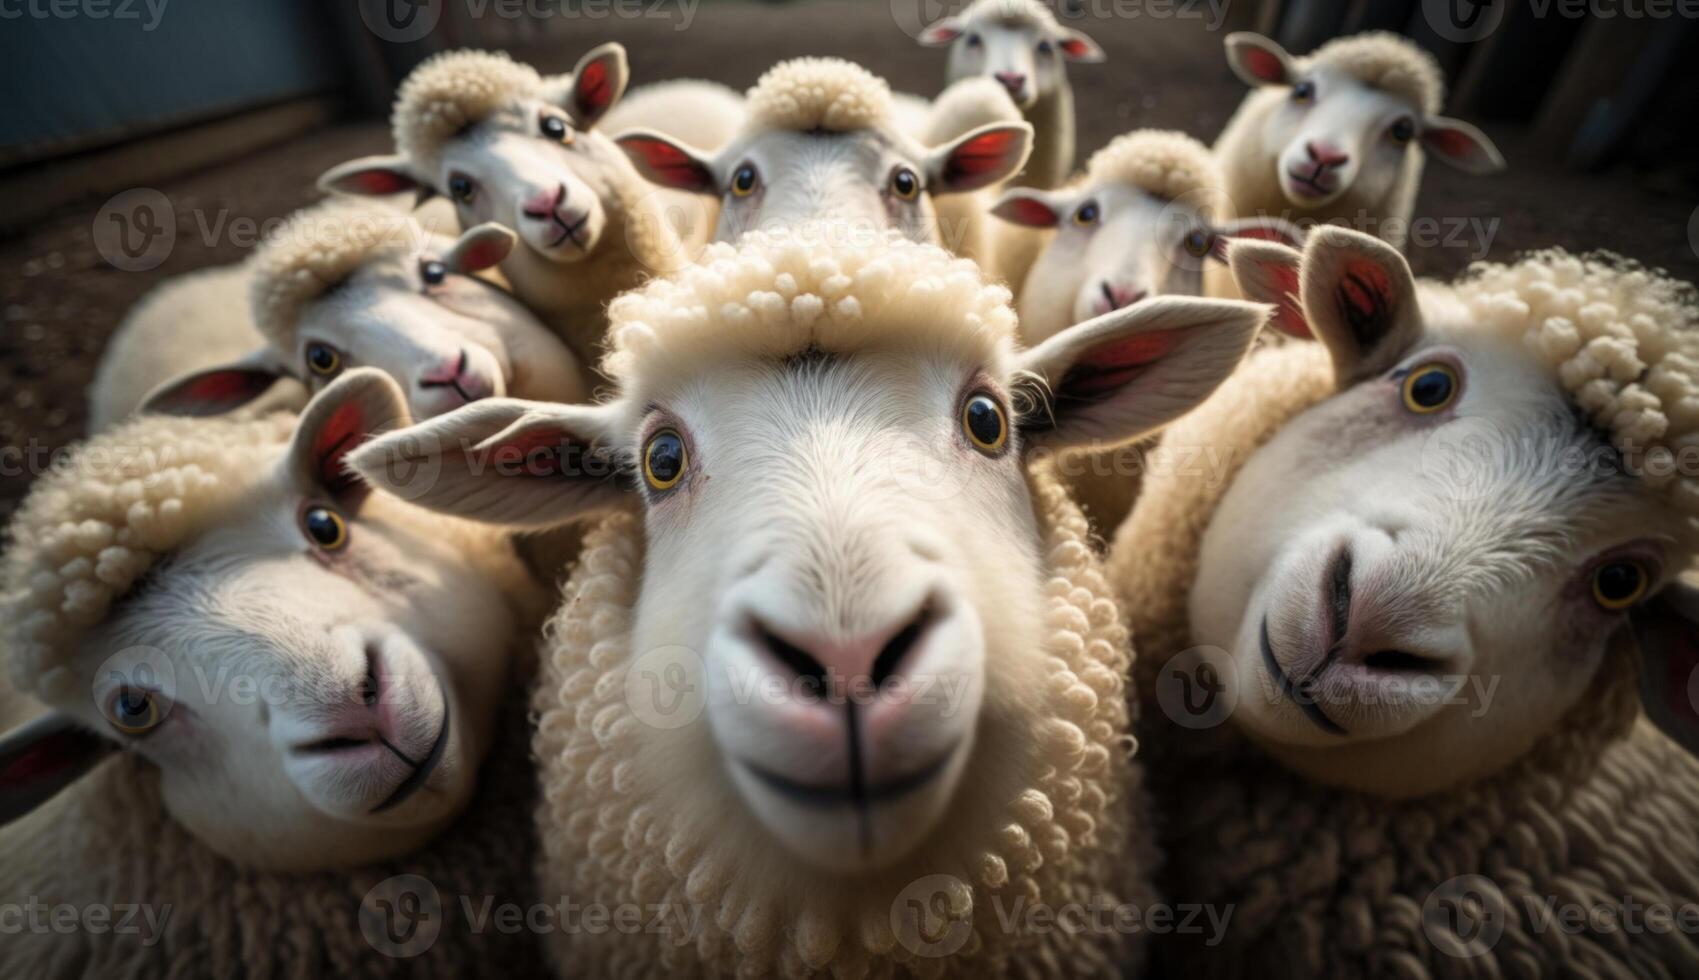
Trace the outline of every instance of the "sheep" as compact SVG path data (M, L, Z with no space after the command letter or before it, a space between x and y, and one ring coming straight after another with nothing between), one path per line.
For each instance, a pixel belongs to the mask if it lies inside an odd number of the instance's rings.
M960 13L929 25L918 38L925 46L950 46L946 76L951 83L974 77L992 79L1005 88L1034 130L1034 146L1026 171L1015 179L1016 184L1043 189L1055 188L1067 180L1073 168L1075 149L1075 116L1072 93L1063 62L1097 63L1106 60L1102 49L1083 32L1061 26L1050 11L1035 0L977 0Z
M624 47L609 42L583 55L570 77L546 78L503 54L469 50L445 52L425 60L400 86L391 119L397 153L351 160L328 170L318 181L323 191L383 197L406 191L444 195L454 202L462 228L493 221L516 232L525 247L513 250L499 267L520 300L555 331L584 363L591 363L604 335L606 302L650 275L690 260L712 219L681 218L682 232L669 214L669 199L644 182L598 125L623 95L629 75Z
M658 129L694 146L716 149L733 137L744 122L745 110L743 95L724 85L699 79L674 79L637 87L626 92L600 123L600 130L616 138L625 131L636 129Z
M1235 32L1225 39L1228 60L1235 73L1252 88L1213 146L1225 174L1228 199L1235 216L1283 216L1306 227L1318 222L1335 222L1369 232L1402 249L1407 238L1425 158L1430 154L1470 174L1502 172L1506 162L1488 136L1465 121L1439 116L1445 82L1433 57L1404 38L1386 32L1369 32L1330 41L1303 59L1293 58L1273 41L1255 33Z
M618 392L595 406L489 400L373 441L352 456L352 467L382 485L387 471L423 463L441 476L416 502L481 520L534 528L605 510L550 625L536 692L543 891L610 908L669 909L644 935L569 935L551 941L558 970L573 975L889 975L898 969L957 975L1102 975L1137 960L1136 937L1001 926L1011 903L1145 903L1148 862L1136 764L1127 761L1125 679L1132 653L1078 513L1039 458L1062 445L1155 428L1205 396L1242 356L1266 313L1254 304L1165 297L1091 321L1018 352L1008 291L935 246L901 241L829 246L751 232L739 245L713 244L700 264L616 300L604 370ZM681 710L656 679L697 699Z
M803 58L779 63L764 74L746 96L747 117L741 132L712 153L658 132L641 130L624 132L617 140L646 178L662 186L720 200L715 241L730 242L755 229L825 240L855 238L871 243L893 228L915 241L937 243L990 266L982 238L984 203L971 193L992 186L1018 171L1028 152L1031 131L1010 102L992 87L969 85L947 92L923 121L912 98L895 102L886 82L858 65L836 58ZM943 200L961 195L967 203L942 222ZM949 134L933 142L926 140L935 131Z
M1213 949L1178 940L1157 951L1162 965L1182 976L1684 976L1699 968L1693 936L1552 925L1552 905L1660 904L1683 915L1698 902L1699 722L1686 682L1693 669L1691 587L1674 581L1695 555L1699 492L1689 464L1699 417L1699 293L1616 257L1538 253L1510 265L1482 264L1454 284L1415 281L1397 250L1373 237L1326 226L1312 230L1303 255L1271 243L1234 243L1228 259L1247 296L1267 299L1320 340L1259 350L1200 410L1165 431L1163 446L1207 454L1214 464L1151 470L1134 512L1118 533L1109 565L1140 642L1139 688L1165 709L1144 711L1139 740L1149 755L1168 862L1161 884L1170 901L1233 904L1230 930Z
M37 976L134 970L135 960L224 975L262 969L300 976L332 967L384 973L391 965L360 937L359 895L402 868L475 893L520 898L527 877L526 828L493 803L524 807L531 778L521 764L499 759L480 804L470 809L482 762L497 734L509 674L544 606L543 595L500 532L422 511L350 477L342 462L372 431L407 419L400 392L381 371L357 368L320 393L301 415L196 419L146 415L86 442L34 486L14 519L0 570L0 640L13 686L51 710L0 739L0 889L7 900L85 903L143 902L169 916L158 935L86 934L80 942L57 933L10 936L0 951L0 973ZM524 962L531 953L451 940L426 963L466 968L489 957ZM507 714L506 741L525 739L522 709Z
M108 390L129 393L167 368L176 368L140 401L139 410L172 414L222 414L248 405L285 378L317 391L353 366L382 369L406 391L411 415L427 418L479 398L505 394L547 400L582 400L589 390L577 360L561 341L498 285L476 275L500 262L514 246L515 235L497 224L484 224L453 238L430 234L404 213L356 198L323 203L292 215L244 264L160 286L161 296L189 296L186 304L144 299L104 355L95 387L96 415L108 423L121 400ZM161 337L164 328L229 316L225 305L239 289L250 314L217 339L217 361L201 368L172 362L183 341ZM191 329L186 338L197 344L218 331ZM198 350L184 355L203 362L211 359ZM175 324L164 312L181 316Z

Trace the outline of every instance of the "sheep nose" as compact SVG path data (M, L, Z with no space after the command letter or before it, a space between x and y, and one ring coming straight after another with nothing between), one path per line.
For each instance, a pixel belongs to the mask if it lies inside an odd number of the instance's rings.
M1339 167L1344 165L1350 160L1349 156L1337 147L1327 143L1316 141L1308 141L1306 145L1306 151L1312 160L1324 167Z
M934 615L929 602L894 625L841 638L812 637L805 639L795 634L783 635L758 618L751 618L751 630L761 649L770 657L778 674L794 684L794 689L812 700L824 698L840 699L879 690L903 673L914 652L921 646Z
M997 81L1001 83L1012 96L1017 95L1022 91L1027 77L1022 73L1006 71L1000 71L993 74Z
M1145 290L1117 284L1105 280L1100 285L1100 293L1107 308L1106 312L1122 308L1133 304L1145 298L1146 294Z
M567 193L566 186L562 183L552 190L540 192L532 196L523 206L523 212L526 217L538 220L551 220L559 207L565 200Z

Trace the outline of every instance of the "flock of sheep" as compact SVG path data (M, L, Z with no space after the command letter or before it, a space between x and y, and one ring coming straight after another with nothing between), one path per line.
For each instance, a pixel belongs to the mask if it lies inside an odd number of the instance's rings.
M564 77L475 50L432 57L399 88L392 155L349 161L321 178L329 199L296 215L245 262L163 283L130 313L99 367L89 439L31 488L0 562L0 638L16 698L0 746L0 901L167 910L149 931L24 929L0 942L4 976L345 975L806 976L1692 976L1699 973L1699 782L1694 591L1682 581L1699 541L1699 294L1616 255L1540 252L1444 283L1414 280L1394 231L1379 239L1338 225L1407 226L1428 154L1477 173L1505 166L1484 134L1439 113L1442 79L1432 58L1391 34L1347 37L1300 58L1253 34L1227 38L1227 59L1253 89L1212 148L1178 132L1133 131L1094 153L1076 176L1069 63L1104 55L1032 0L979 0L920 39L949 49L948 88L932 100L899 94L859 65L817 58L777 64L745 95L695 80L632 88L620 46L598 46ZM478 926L489 904L636 910L632 928ZM397 874L439 899L440 935L406 950L384 946ZM1215 464L1081 475L1069 461L1132 443ZM1219 929L1154 928L1155 909L1210 909ZM1082 929L1021 910L1118 910Z

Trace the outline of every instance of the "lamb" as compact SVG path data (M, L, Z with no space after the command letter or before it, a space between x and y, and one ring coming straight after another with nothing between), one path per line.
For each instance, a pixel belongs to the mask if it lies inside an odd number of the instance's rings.
M1072 93L1063 62L1097 63L1106 60L1102 49L1083 32L1060 26L1051 11L1035 0L977 0L960 13L943 19L926 28L918 39L925 46L950 45L946 78L952 83L975 77L991 79L1004 87L1034 131L1034 147L1025 172L1015 179L1017 184L1043 189L1058 187L1070 177L1075 155L1075 116Z
M543 891L613 908L668 908L644 934L556 936L551 951L562 975L1065 975L1110 973L1138 957L1112 929L1072 935L999 920L1017 906L1149 901L1138 767L1128 760L1125 677L1132 653L1079 515L1039 457L1082 439L1143 433L1201 400L1244 354L1265 312L1252 304L1169 297L1111 313L1019 352L1008 291L937 247L900 240L828 247L752 232L738 245L712 245L701 264L616 300L604 371L618 391L601 405L554 405L492 399L373 441L351 460L370 480L415 462L441 473L418 503L485 520L535 528L606 509L551 623L536 694Z
M1007 99L976 85L950 91L920 127L912 101L895 103L886 81L840 58L802 58L780 63L764 74L746 96L748 116L740 132L715 152L698 149L660 132L640 130L623 133L617 141L647 178L662 186L720 200L715 241L730 242L753 230L831 241L843 238L877 243L892 228L914 241L936 243L988 265L992 262L984 246L984 204L970 193L995 185L1021 169L1032 131ZM949 223L940 221L941 200L953 195L964 196L967 211L952 211ZM934 144L924 138L937 130L949 134Z
M1227 58L1235 73L1252 88L1213 146L1224 171L1229 202L1236 216L1282 216L1305 226L1332 221L1369 232L1401 249L1407 239L1425 158L1430 154L1471 174L1491 174L1503 170L1506 163L1490 139L1469 123L1438 115L1444 96L1444 79L1434 58L1399 35L1371 31L1330 41L1303 59L1293 58L1271 39L1239 31L1226 37Z
M1482 264L1453 285L1415 281L1397 251L1368 235L1320 226L1299 254L1271 243L1234 243L1228 258L1248 297L1272 299L1293 325L1307 323L1320 341L1260 350L1204 407L1165 432L1164 446L1207 447L1222 467L1152 472L1110 560L1141 646L1138 686L1164 708L1143 713L1141 735L1164 820L1165 894L1173 902L1233 903L1230 932L1214 949L1178 940L1157 951L1165 967L1185 976L1685 976L1699 966L1699 947L1689 932L1617 928L1597 917L1637 903L1685 914L1698 903L1699 719L1685 685L1695 666L1692 588L1676 580L1695 555L1699 488L1686 464L1699 425L1699 293L1616 257L1539 253L1510 265Z
M587 52L567 78L546 78L503 54L477 51L449 51L425 60L401 85L391 118L397 153L351 160L328 171L318 181L324 191L384 197L409 190L444 195L454 202L462 228L493 221L516 232L525 247L513 250L500 265L518 298L554 330L584 363L592 363L605 329L607 301L651 275L692 259L712 218L680 229L668 215L670 200L646 183L598 126L624 93L629 75L624 47L610 42Z
M345 197L295 213L241 266L201 274L160 288L161 297L186 296L187 302L142 301L105 353L94 390L97 419L107 426L146 379L160 383L139 401L140 410L173 414L220 414L247 406L285 378L316 392L354 366L378 367L406 390L411 415L426 418L482 397L510 394L544 400L583 400L588 380L568 348L499 285L477 276L509 255L516 236L491 222L452 238L431 234L405 214L377 204ZM230 315L224 305L240 287L249 314L218 339L218 361L195 370L178 363L165 380L156 376L178 359L158 352L179 350L183 343L165 330ZM199 344L218 331L191 329L183 338ZM184 358L207 361L205 352L193 351Z
M331 968L386 973L392 964L362 938L356 910L368 888L405 868L445 886L516 900L527 892L526 828L499 807L525 806L530 779L523 764L523 709L507 714L504 734L520 764L499 758L478 805L468 809L499 724L513 666L544 599L501 532L429 513L369 489L345 471L342 461L372 430L407 420L400 392L381 371L357 368L324 390L300 416L194 419L146 415L84 444L33 488L12 524L0 579L0 629L13 685L52 710L1 739L0 888L8 902L140 902L167 915L154 935L38 933L10 936L0 951L0 970L11 977L133 971L139 958L160 971L312 973ZM522 964L534 954L483 940L452 939L424 961L435 973L496 959Z

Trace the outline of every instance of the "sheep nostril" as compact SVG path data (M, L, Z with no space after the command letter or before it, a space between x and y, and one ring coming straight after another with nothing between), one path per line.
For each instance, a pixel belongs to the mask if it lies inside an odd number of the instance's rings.
M817 696L824 694L828 678L827 668L818 660L810 654L773 633L758 621L752 621L752 629L767 651L802 682L805 688Z
M1437 674L1442 666L1440 662L1428 657L1406 651L1392 649L1374 652L1363 659L1362 665L1369 669L1391 673L1424 674Z
M379 702L381 694L381 678L379 666L380 654L375 646L368 644L365 649L366 671L356 690L360 703L366 706L374 706Z
M292 752L303 755L325 755L362 748L371 744L371 740L337 736L292 746Z
M932 619L930 606L923 606L911 622L884 644L874 661L871 673L871 682L875 688L882 688L888 680L897 675L902 662L919 643Z

